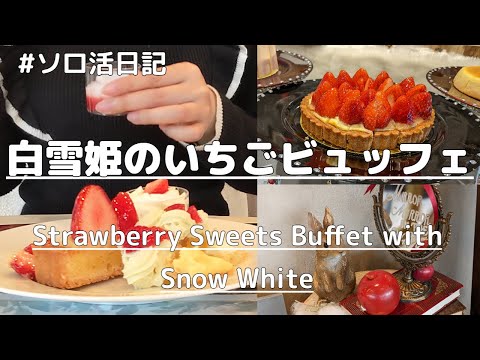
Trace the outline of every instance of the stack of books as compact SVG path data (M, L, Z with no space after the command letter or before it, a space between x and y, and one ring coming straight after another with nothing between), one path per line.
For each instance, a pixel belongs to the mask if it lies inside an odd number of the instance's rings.
M430 294L425 300L411 303L405 303L401 302L391 315L431 315L435 314L442 315L463 315L465 308L457 299L460 295L460 290L463 285L452 279L436 271L431 280L432 286L432 290ZM354 315L368 315L363 311L361 306L358 301L356 294L353 294L340 302L341 306Z

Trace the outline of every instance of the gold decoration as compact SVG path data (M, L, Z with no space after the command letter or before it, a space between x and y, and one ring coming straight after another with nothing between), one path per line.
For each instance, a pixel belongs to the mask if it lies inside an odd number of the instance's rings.
M450 221L453 213L449 212L445 217L443 214L443 204L437 186L431 185L438 205L438 220L433 229L440 232L442 241L440 245L433 245L426 247L437 248L441 248L438 250L428 250L424 251L417 249L414 251L392 244L387 246L383 237L384 232L388 232L392 230L392 221L389 214L385 215L384 202L383 204L385 185L381 185L379 191L378 196L373 194L374 203L373 207L376 226L385 245L390 249L389 251L395 258L403 266L404 270L395 275L400 286L401 292L401 301L406 302L415 302L423 300L430 294L432 286L430 281L422 282L413 279L412 272L417 269L434 263L437 259L445 250L449 242L451 234L451 228ZM404 210L409 211L418 211L419 207L418 203L414 204L406 204ZM410 193L414 196L420 193L420 188L425 185L409 185L410 188L415 188Z
M349 263L348 251L339 251L331 250L327 251L317 250L316 255L315 270L314 274L313 285L315 293L322 299L333 302L338 302L346 297L354 291L355 285L355 274ZM322 244L326 244L326 237L324 234L325 229L334 224L334 220L333 216L328 208L326 208L322 225L313 214L308 213L308 223L311 229L318 234L320 231L322 236ZM340 247L343 247L344 240L342 236Z

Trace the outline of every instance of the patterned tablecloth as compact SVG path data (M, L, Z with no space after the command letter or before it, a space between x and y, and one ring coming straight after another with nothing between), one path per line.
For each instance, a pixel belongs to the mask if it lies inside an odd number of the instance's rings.
M211 295L181 299L177 300L160 302L150 304L132 305L121 305L89 304L66 302L58 302L38 300L30 298L19 297L0 293L0 315L256 315L257 311L257 302L256 295L246 294L227 294Z

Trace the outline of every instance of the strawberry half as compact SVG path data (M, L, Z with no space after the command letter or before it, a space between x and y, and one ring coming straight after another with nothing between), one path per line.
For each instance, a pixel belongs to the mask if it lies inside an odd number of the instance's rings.
M329 81L322 81L319 85L316 90L312 96L312 102L314 106L318 101L321 96L322 95L333 87Z
M368 78L365 83L363 90L364 91L371 89L373 89L374 81L373 79L369 78Z
M419 116L424 119L427 118L431 115L432 109L432 98L429 92L423 92L413 95L410 99L413 105L414 112L414 116Z
M353 99L360 99L361 93L359 90L348 90L343 99L344 103L345 101L349 101ZM343 102L342 103L343 105Z
M338 75L337 80L338 87L340 87L342 84L347 83L351 85L355 84L354 83L352 79L348 73L344 70L341 70Z
M403 92L401 87L399 84L395 84L387 89L385 92L385 96L390 105L393 106L397 99L403 95Z
M392 108L391 117L395 122L404 123L413 123L414 113L413 107L409 99L404 95L402 95L397 99Z
M165 232L165 234L160 235L160 242L169 239L169 237L166 232L164 229L157 227L135 226L128 231L130 232L136 232L140 234L140 238L136 238L135 242L137 242L140 244L138 246L134 246L129 243L125 241L122 247L133 250L127 250L126 253L130 253L135 252L140 248L146 248L151 247L156 245L156 232ZM146 240L146 244L143 243L143 233L150 232L147 236Z
M376 91L372 88L369 89L364 91L363 91L360 98L365 108L375 97Z
M333 74L334 73L328 72L323 76L322 81L323 82L324 82L328 81L332 86L333 87L338 87L337 80Z
M361 101L359 96L355 97L351 96L346 99L339 111L339 118L345 123L350 125L354 124L361 123L363 119L363 113L364 107Z
M118 222L117 215L108 196L100 186L94 185L89 185L80 191L77 197L72 213L71 230L74 232L81 230L88 232L89 231L110 231L113 224L118 229Z
M11 259L10 263L10 267L16 272L23 277L31 280L35 281L35 272L34 255L24 250L22 250Z
M118 219L119 230L123 231L127 231L131 228L135 226L139 219L138 215L133 202L129 194L124 192L120 192L112 201L113 207Z
M187 211L190 215L192 219L193 220L198 224L203 222L203 221L199 214L198 215L198 211L195 206L191 205Z
M168 191L169 187L169 185L168 180L164 179L159 179L152 182L148 183L145 187L144 191L150 194L164 194Z
M316 104L315 107L316 112L322 116L333 118L336 117L341 104L339 99L338 92L337 88L332 88L322 95Z
M407 93L406 91L406 96L410 98L411 97L416 94L422 93L427 91L427 89L425 85L423 84L419 84L411 88Z
M185 211L186 206L183 204L174 204L164 209L165 212L175 210L181 210Z
M352 81L357 85L357 89L362 90L363 90L369 78L369 74L368 73L364 68L360 68L354 75Z
M376 78L374 82L373 86L375 89L379 89L380 86L389 78L390 78L389 74L385 71L382 71Z
M415 86L415 82L413 78L414 77L410 77L405 79L400 83L400 85L402 89L405 94L411 89Z
M393 80L390 78L388 78L379 86L378 91L384 92L390 88L390 87L394 85Z
M345 97L345 96L349 91L353 90L353 88L351 84L347 82L342 83L338 89L338 94L340 102L342 102L342 104Z
M390 119L391 108L388 102L382 93L377 93L374 100L365 108L363 115L364 121L364 125L367 129L374 130L377 128L384 128L388 123Z

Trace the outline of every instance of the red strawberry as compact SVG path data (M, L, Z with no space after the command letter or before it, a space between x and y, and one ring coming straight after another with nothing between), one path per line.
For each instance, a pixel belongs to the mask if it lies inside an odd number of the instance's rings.
M323 76L322 81L323 82L324 82L328 81L332 86L333 87L338 87L337 80L333 74L334 73L328 72Z
M361 78L357 80L356 84L356 88L360 90L360 89L364 89L366 85L366 82L369 80L365 78Z
M198 211L195 206L191 205L187 211L190 215L192 219L193 220L198 224L203 222L203 221L199 214L198 215Z
M315 107L316 112L322 116L329 117L331 118L336 117L341 104L339 99L338 92L337 88L332 88L322 95L316 104Z
M167 192L169 188L169 185L168 180L164 179L158 179L146 185L144 191L150 194L163 194Z
M135 249L152 247L156 245L156 232L164 232L164 234L160 235L160 242L169 239L168 235L164 229L157 227L135 226L128 231L130 232L137 232L141 237L136 237L134 241L140 244L137 246L132 245L126 241L123 243L123 248L133 249L134 250L127 250L126 253L131 253L137 251ZM146 244L143 243L143 232L151 232L147 236L146 240Z
M365 84L369 78L368 72L363 68L360 68L354 75L352 80L353 80L354 83L357 84L357 88L360 90L364 89Z
M388 101L383 93L378 94L377 92L376 97L379 101L381 101L382 105L379 109L378 114L379 112L379 117L377 120L377 128L383 128L387 126L391 118L391 107Z
M346 101L349 101L353 99L360 99L361 94L359 90L348 90L343 99L342 104Z
M342 83L338 89L338 95L341 103L343 100L347 92L353 90L353 88L351 84L347 82Z
M76 199L72 213L71 230L74 232L81 230L88 232L89 231L110 231L113 224L118 230L118 222L117 215L108 196L100 186L96 185L89 185L80 191Z
M347 96L347 97L339 112L339 118L345 123L350 125L362 122L363 118L363 113L364 107L361 101L359 96L354 97L354 93L352 96Z
M338 86L342 86L340 85L344 83L348 83L351 85L355 84L354 83L352 79L348 73L344 70L341 70L337 78L337 82Z
M33 255L33 251L32 248L33 244L31 244L27 246L24 249L24 251L28 253Z
M181 210L185 211L185 207L187 207L183 204L174 204L164 209L165 212L175 210Z
M369 78L368 78L365 83L363 90L364 91L369 89L373 89L374 81L373 79Z
M382 83L378 89L378 91L384 92L390 88L394 84L392 79L390 78L388 78Z
M119 230L126 231L135 226L138 221L138 215L133 202L129 194L124 192L120 192L112 201L113 208L117 215L119 226Z
M35 281L35 272L34 255L24 250L22 250L10 260L10 267L16 272L23 277L31 280Z
M375 89L379 89L379 88L384 82L386 80L391 77L389 75L386 71L382 71L377 77L374 82L373 86Z
M409 123L413 122L413 107L408 98L404 94L397 99L392 108L391 116L394 121L401 123Z
M393 106L395 102L399 97L403 95L403 92L401 86L398 84L396 84L390 87L385 91L385 95L390 105Z
M369 109L368 113L367 111L368 106L367 108L364 109L363 116L363 123L365 128L370 130L374 131L376 127L376 118Z
M422 118L426 118L430 116L432 111L432 98L429 92L423 92L413 95L410 99L413 105L414 112L414 116L419 116Z
M415 86L415 82L413 78L414 77L410 77L405 79L400 83L400 85L404 93L406 93L412 88Z
M406 96L410 98L414 95L419 93L426 92L427 90L425 85L423 84L419 84L411 88L407 93L406 91Z
M319 85L316 90L312 96L312 103L315 105L320 97L327 91L334 87L328 82L330 81L322 81Z
M360 99L365 107L375 98L376 91L372 88L369 89L362 92Z
M382 93L377 93L374 100L366 107L363 114L364 122L364 126L368 129L373 130L377 128L384 128L388 123L390 119L391 108L388 102Z

